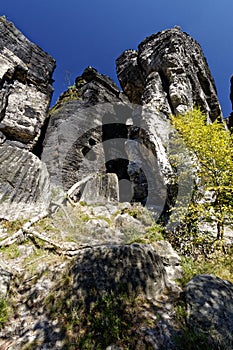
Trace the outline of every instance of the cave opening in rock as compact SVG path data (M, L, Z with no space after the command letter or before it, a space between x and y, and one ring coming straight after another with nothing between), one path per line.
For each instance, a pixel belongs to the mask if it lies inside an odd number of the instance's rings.
M120 202L131 202L132 200L133 195L132 191L132 184L127 170L129 161L126 159L118 158L116 159L112 159L106 162L105 164L107 173L114 173L116 174L118 178L119 190L119 198Z
M128 201L130 202L132 198L132 186L128 172L128 166L129 162L125 150L125 146L124 144L128 137L128 129L126 125L122 123L117 123L114 115L110 115L108 114L105 119L103 123L102 130L102 135L103 145L105 157L105 165L107 173L114 173L118 176L119 190L119 196L120 202Z
M138 168L137 164L129 160L129 155L126 151L126 143L136 137L133 131L135 128L127 125L124 123L118 123L115 115L108 114L103 122L102 131L102 136L105 159L106 173L114 173L118 176L119 190L119 196L120 202L139 202L145 205L148 193L148 186L146 176L143 171L144 170ZM138 137L140 128L136 128Z

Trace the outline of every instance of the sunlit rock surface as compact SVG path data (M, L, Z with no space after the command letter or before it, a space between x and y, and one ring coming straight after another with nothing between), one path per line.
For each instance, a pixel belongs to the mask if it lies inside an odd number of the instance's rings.
M50 202L50 181L48 172L46 166L34 155L30 152L7 144L0 145L0 206L0 219L15 220L21 218L29 218L44 212L48 209Z
M206 60L199 44L187 34L176 28L163 31L148 37L140 44L137 51L127 50L116 60L117 66L118 77L124 91L129 98L131 102L149 105L166 114L174 113L175 114L181 113L193 107L193 105L199 106L209 115L209 119L213 121L221 115L221 109L217 97L215 84L211 74Z
M7 21L4 17L0 17L0 130L9 140L21 142L25 148L31 149L35 147L41 133L41 130L46 120L52 94L52 74L55 67L55 63L54 59L37 46L29 41L12 23Z

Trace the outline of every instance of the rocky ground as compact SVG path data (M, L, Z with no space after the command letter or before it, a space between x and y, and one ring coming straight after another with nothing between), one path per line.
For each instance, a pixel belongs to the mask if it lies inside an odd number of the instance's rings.
M1 290L5 292L9 301L9 319L1 328L1 349L104 349L113 344L122 349L182 349L185 345L184 338L186 314L188 311L191 324L202 325L218 330L218 342L213 349L218 348L227 336L230 340L231 322L231 312L232 284L210 276L197 277L184 288L176 282L182 275L181 260L168 241L164 240L162 230L154 220L150 212L139 205L132 206L128 203L112 203L91 205L79 204L73 208L68 202L52 214L36 222L30 232L40 234L20 237L20 240L1 249ZM13 222L1 221L1 243L14 234L24 224L19 221ZM199 314L203 305L203 316L212 311L206 305L212 305L216 308L214 314L215 320L210 326ZM227 313L217 312L218 304L228 306ZM207 304L203 304L200 298L194 296L193 291L198 289ZM186 335L193 341L195 335ZM206 337L201 333L201 342ZM223 331L218 327L224 323ZM209 295L208 288L212 291Z

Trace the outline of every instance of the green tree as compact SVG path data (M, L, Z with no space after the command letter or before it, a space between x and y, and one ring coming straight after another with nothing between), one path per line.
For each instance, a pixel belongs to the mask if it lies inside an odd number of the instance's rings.
M197 160L197 173L202 187L205 194L209 194L210 199L208 201L205 196L197 203L195 211L199 211L200 216L210 219L216 222L217 228L217 239L222 239L224 234L224 228L226 221L233 213L233 186L232 182L233 176L233 141L231 133L225 127L223 123L216 121L213 123L207 123L207 117L198 109L194 109L182 115L172 117L173 124L185 142L187 146L195 156Z

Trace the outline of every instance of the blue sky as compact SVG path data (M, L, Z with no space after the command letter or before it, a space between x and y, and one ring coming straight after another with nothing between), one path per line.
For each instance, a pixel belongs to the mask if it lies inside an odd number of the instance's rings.
M1 0L0 13L5 16L32 41L37 44L55 58L57 62L57 66L54 76L55 81L53 103L57 100L58 96L70 85L74 84L74 79L89 65L93 66L101 73L108 75L117 82L115 67L115 59L126 49L136 49L138 44L147 36L162 30L178 25L193 37L201 44L217 86L218 94L224 116L228 115L231 111L231 106L229 98L229 80L233 72L233 0L197 0L193 1L179 0L70 0Z

